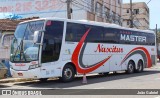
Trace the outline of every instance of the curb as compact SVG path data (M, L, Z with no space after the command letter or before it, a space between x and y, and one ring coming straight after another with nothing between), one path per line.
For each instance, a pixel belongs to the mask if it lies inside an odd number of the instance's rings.
M158 65L156 66L151 67L151 69L160 69L160 66Z
M15 78L10 78L8 79L4 79L0 80L0 83L8 83L19 82L32 81L34 80L32 79L27 79Z

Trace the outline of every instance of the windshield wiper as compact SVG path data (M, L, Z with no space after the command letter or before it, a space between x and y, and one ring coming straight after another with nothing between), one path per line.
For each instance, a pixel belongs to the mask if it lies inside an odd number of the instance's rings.
M26 62L26 58L24 53L22 49L23 45L23 39L22 39L15 52L13 59L14 62L15 60L16 55L17 57L16 53L17 55L18 50L20 50L20 58L19 59L21 60L22 53L25 60Z

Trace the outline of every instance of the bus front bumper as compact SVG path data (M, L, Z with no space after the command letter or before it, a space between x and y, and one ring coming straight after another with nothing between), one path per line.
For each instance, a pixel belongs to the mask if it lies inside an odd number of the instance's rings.
M12 77L17 78L27 78L36 79L43 78L42 76L41 78L41 73L40 68L38 68L34 69L25 71L17 71L13 69L10 69Z

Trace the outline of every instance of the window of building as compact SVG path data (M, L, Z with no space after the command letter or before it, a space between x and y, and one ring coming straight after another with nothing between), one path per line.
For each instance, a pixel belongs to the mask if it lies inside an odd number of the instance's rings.
M102 16L102 3L101 5L98 1L96 4L96 12L98 16Z
M118 0L118 4L121 4L121 0Z
M94 0L91 0L91 12L94 12Z
M139 14L139 9L134 9L134 14Z
M131 12L129 10L129 9L127 9L127 13Z
M127 25L130 25L130 20L127 20Z
M109 8L105 7L104 6L105 17L109 18L109 14L110 14Z

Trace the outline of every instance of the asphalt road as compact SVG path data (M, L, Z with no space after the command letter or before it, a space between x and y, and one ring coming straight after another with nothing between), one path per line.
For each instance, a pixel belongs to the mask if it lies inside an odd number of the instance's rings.
M157 66L154 67L149 69L145 69L143 73L126 74L126 73L121 72L114 74L110 73L110 74L106 76L100 75L95 75L87 76L87 84L82 84L82 77L77 77L75 80L75 81L68 83L63 83L61 82L57 79L51 79L44 83L39 82L38 80L27 82L9 83L4 84L0 84L0 88L3 89L53 89L51 90L60 89L75 89L77 90L72 90L69 92L67 92L68 95L71 94L79 93L81 95L81 89L93 89L94 91L91 93L95 94L95 90L109 89L160 89L160 63L158 63ZM150 96L152 95L138 96L136 94L136 97L134 96L103 96L97 96L93 95L95 96L84 96L82 97L85 98L98 98L96 97L104 98L108 97L117 98L137 98L137 97L144 98L160 98L158 95ZM66 95L60 97L65 98L68 96ZM81 98L82 96L77 96L77 98ZM57 98L61 96L55 96L53 96ZM74 96L70 97L71 98Z

